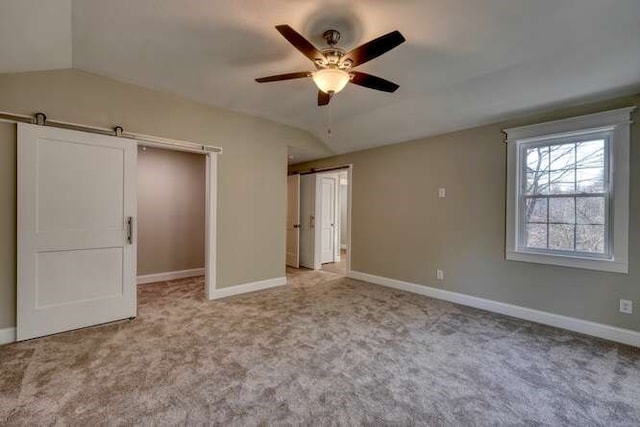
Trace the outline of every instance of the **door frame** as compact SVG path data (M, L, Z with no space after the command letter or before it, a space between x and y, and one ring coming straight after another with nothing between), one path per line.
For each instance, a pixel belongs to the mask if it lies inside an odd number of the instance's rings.
M346 257L346 277L350 277L351 269L352 239L352 201L353 169L353 164L349 164L342 166L332 167L330 171L320 171L313 173L316 175L315 192L315 213L314 244L314 270L320 270L322 265L321 260L320 227L316 226L319 224L319 218L321 214L321 180L319 179L322 175L335 174L342 169L347 171L347 221L346 240L347 244Z
M217 288L217 207L218 173L218 153L206 152L205 174L206 178L205 211L205 298L213 301L215 292Z
M138 141L138 147L144 147L146 146L160 148L175 151L184 151L205 155L205 269L205 298L209 300L213 300L217 287L217 211L218 205L217 201L218 185L218 163L221 152L204 151L201 149L193 149L180 145L172 145L168 143L160 145ZM138 227L134 227L136 234Z
M315 190L316 178L315 174L307 173L305 174L300 174L300 236L299 243L300 267L315 269L315 261L314 257L315 251Z
M287 176L287 215L286 234L285 265L295 268L299 268L301 255L300 247L301 233L301 174L293 174ZM290 199L289 201L290 182L292 178L295 179L296 203L296 211L295 220L293 226L296 235L296 245L293 247L297 246L296 253L296 262L291 265L288 261L289 250L288 239L288 233L290 232L289 225L289 219Z

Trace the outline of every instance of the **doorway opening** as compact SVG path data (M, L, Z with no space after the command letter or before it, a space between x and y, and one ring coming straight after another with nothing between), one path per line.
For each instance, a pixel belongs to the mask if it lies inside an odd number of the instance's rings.
M320 193L318 198L320 203L319 216L317 222L320 226L320 262L322 270L346 276L347 239L348 175L345 169L344 171L323 173L317 175L320 180Z
M138 146L137 166L137 280L141 300L159 296L163 291L159 286L172 285L172 293L187 292L204 293L206 217L206 154L144 146Z
M349 272L351 255L350 246L351 212L351 165L327 170L290 175L288 181L287 236L287 265L296 268L302 267L346 276Z

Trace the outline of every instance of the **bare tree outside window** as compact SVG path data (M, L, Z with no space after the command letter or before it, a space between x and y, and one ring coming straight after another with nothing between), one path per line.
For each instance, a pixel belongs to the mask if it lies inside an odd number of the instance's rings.
M601 254L606 254L608 182L606 161L607 139L591 137L584 140L561 143L537 144L523 149L523 187L522 192L525 247L535 249Z

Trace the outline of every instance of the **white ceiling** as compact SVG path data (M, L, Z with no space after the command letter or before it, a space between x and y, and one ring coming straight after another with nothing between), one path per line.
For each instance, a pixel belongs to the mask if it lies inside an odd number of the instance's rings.
M640 0L360 0L338 1L278 0L72 0L72 24L65 18L70 0L0 0L0 72L63 67L70 62L69 36L72 32L73 67L181 95L203 102L264 117L311 131L337 153L407 140L478 125L566 102L611 94L640 84ZM396 49L358 69L395 81L402 87L393 95L350 85L331 102L332 138L326 136L329 109L316 107L316 90L310 79L258 85L253 78L266 75L311 69L310 63L275 31L274 25L288 23L320 46L322 31L332 25L343 31L344 47L348 49L397 28L409 41Z
M0 73L70 68L72 65L71 0L54 0L50 1L36 0L0 0Z

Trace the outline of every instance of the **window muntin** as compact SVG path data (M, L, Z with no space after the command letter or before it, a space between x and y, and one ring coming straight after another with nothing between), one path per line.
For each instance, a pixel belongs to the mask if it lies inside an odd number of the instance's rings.
M519 213L518 250L524 252L552 254L581 257L610 259L612 255L612 224L610 211L612 180L609 165L612 133L599 131L570 137L547 138L520 143L518 157L520 176L518 203Z

